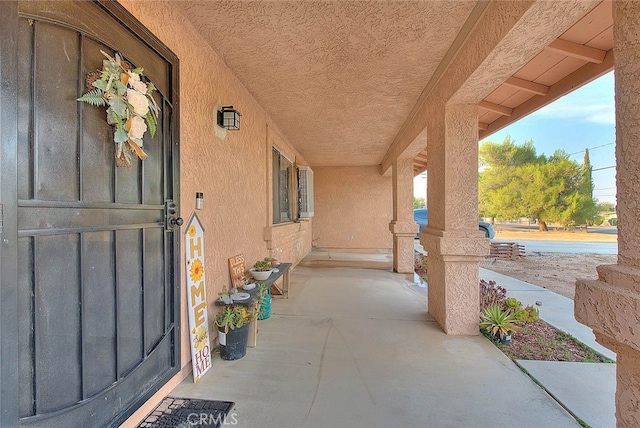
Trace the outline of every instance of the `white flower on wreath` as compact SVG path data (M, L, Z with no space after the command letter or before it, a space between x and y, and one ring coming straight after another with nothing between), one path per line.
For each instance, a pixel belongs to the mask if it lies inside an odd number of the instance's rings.
M144 134L147 130L147 126L143 118L137 115L133 115L130 120L130 127L128 131L129 138L137 142L140 140L138 144L142 147L142 138Z
M135 89L127 89L127 101L133 108L135 115L145 117L149 110L149 103L144 93L140 92ZM139 82L142 85L146 87L145 83Z

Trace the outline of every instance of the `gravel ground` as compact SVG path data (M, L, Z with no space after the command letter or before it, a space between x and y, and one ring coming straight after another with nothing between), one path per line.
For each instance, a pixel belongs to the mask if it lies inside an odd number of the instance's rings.
M605 264L616 264L617 255L593 254L584 254L527 252L525 257L515 260L488 259L481 263L481 267L522 280L529 283L540 286L572 299L574 298L576 279L597 279L596 267ZM497 238L516 242L520 239L561 240L573 240L579 242L615 242L618 236L610 235L574 232L536 232L498 231Z

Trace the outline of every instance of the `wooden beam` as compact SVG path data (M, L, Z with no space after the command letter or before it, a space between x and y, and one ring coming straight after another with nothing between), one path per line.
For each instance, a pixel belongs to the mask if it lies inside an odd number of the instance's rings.
M494 112L500 114L504 116L510 116L512 113L513 109L504 106L489 102L483 100L478 103L478 107L482 109Z
M589 63L562 79L551 87L546 97L534 97L514 109L513 113L511 117L501 117L490 123L487 130L480 130L479 135L479 139L484 139L520 119L555 101L559 98L585 85L607 73L613 70L613 48L607 54L603 62L599 64Z
M602 63L607 52L603 50L579 44L561 39L557 39L545 48L545 49L564 54L571 57L598 64Z
M503 83L506 85L535 94L544 96L548 93L549 87L545 85L540 84L514 77L510 77Z
M480 122L478 124L478 128L481 130L487 130L489 125L488 123Z
M425 164L426 166L427 160L428 159L417 158L416 158L413 160L414 164Z

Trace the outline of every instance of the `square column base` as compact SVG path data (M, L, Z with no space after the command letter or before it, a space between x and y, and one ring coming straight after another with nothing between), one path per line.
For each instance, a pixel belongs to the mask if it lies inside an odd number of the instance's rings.
M640 325L638 321L640 302L640 268L621 265L606 265L597 267L599 280L578 280L576 284L575 305L574 313L577 320L593 329L598 342L617 353L617 361L616 377L617 381L616 396L616 418L618 427L640 427L640 358Z
M446 232L427 228L421 235L421 241L428 252L427 262L429 279L428 286L428 311L438 323L445 333L453 335L479 335L479 264L489 252L489 240L484 237L481 232Z
M395 272L402 273L413 273L415 268L415 262L414 253L415 251L414 242L418 227L415 222L400 222L392 221L388 227L393 234L393 268Z

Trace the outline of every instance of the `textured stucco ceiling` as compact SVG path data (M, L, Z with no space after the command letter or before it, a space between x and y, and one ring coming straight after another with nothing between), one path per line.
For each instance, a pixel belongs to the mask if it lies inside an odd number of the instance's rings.
M312 166L378 165L382 158L475 5L476 1L421 1L417 2L391 1L311 1L296 2L281 1L182 1L179 8L274 120L291 142Z

